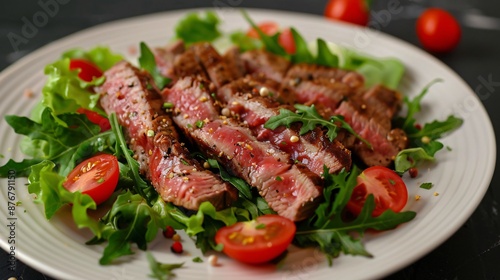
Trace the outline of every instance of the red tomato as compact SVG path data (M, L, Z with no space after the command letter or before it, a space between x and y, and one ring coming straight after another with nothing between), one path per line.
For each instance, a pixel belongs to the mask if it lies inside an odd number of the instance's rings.
M215 238L216 243L224 245L223 252L229 256L241 262L255 264L267 262L277 257L285 251L293 239L296 229L295 224L289 219L276 215L263 215L252 221L246 222L239 222L231 226L222 228L217 231Z
M118 161L115 156L107 154L101 154L85 160L74 168L67 177L67 180L62 184L66 189L72 192L80 191L84 194L88 194L96 203L98 205L104 202L111 196L115 189L119 178L119 170Z
M258 24L259 29L265 34L271 36L278 32L280 30L279 25L275 22L270 21L266 21ZM258 39L260 37L256 29L252 28L247 32L246 36Z
M340 20L342 21L360 25L365 27L368 23L369 17L369 9L366 3L366 0L329 0L326 7L324 11L324 16L330 19Z
M294 38L290 28L284 28L281 32L278 38L279 43L285 50L289 54L294 54L296 49ZM274 22L269 21L258 24L259 29L263 30L263 33L269 36L272 36L281 31L280 30L279 25ZM259 35L255 29L251 28L247 33L247 36L254 38L259 38Z
M105 117L102 116L96 112L84 108L80 108L76 111L81 114L85 114L89 120L91 122L100 126L101 130L101 132L109 130L111 127L109 120Z
M357 185L354 189L351 198L347 205L347 209L355 215L359 215L369 194L373 194L375 201L375 208L372 214L375 217L381 215L385 210L390 209L396 212L401 211L406 204L408 199L408 194L406 186L404 182L399 175L392 170L388 168L380 166L374 166L366 169L357 177Z
M296 47L292 32L290 28L285 28L280 34L279 39L279 43L285 50L288 54L294 54L296 50Z
M69 66L70 70L75 70L80 69L80 72L78 73L78 77L83 80L89 82L95 77L98 78L102 76L103 74L101 70L95 65L91 62L87 60L81 59L72 59L70 60L70 64Z
M416 24L416 30L419 39L424 48L430 51L439 53L451 51L453 49L458 45L461 37L461 28L458 22L451 14L444 10L437 8L430 8L423 12L419 17Z

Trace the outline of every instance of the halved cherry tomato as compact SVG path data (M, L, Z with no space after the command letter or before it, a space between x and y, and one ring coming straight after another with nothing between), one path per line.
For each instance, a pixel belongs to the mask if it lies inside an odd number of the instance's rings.
M266 22L262 22L257 25L262 32L267 35L271 36L277 33L280 29L279 25L275 22L269 21L264 21ZM260 37L256 29L252 28L248 30L246 35L249 37L258 39Z
M222 228L217 231L215 238L216 243L224 245L223 252L229 256L235 259L245 263L255 264L267 262L277 257L285 251L293 239L296 229L295 224L289 219L276 215L263 215L252 221L246 222L239 222L231 226L227 226Z
M101 130L101 132L109 130L111 127L109 120L106 117L102 116L96 112L84 108L80 108L76 111L81 114L85 114L89 120L91 122L100 126Z
M374 166L366 169L357 177L357 185L354 189L350 200L346 206L349 211L356 215L359 215L369 194L373 194L375 201L375 208L371 215L375 217L381 215L385 210L390 209L397 213L402 210L406 204L408 199L408 194L406 186L404 182L399 175L392 170L388 168L380 166Z
M294 38L290 28L284 28L281 32L278 38L279 44L284 48L286 52L290 54L294 54L296 49ZM259 29L265 34L271 36L275 35L276 33L280 32L280 28L278 24L274 22L270 21L266 21L258 24ZM247 31L247 36L254 38L260 38L258 33L253 27Z
M119 178L119 170L118 161L115 156L107 154L99 154L82 162L71 171L63 185L66 189L72 192L80 191L84 194L88 194L96 203L98 205L104 202L111 196L115 189Z
M420 41L424 48L432 52L448 52L455 48L459 43L461 36L461 28L458 22L451 14L444 10L437 8L431 8L424 11L419 17L417 21L416 28L417 34Z
M356 24L363 26L367 26L369 19L369 8L365 0L330 0L327 4L324 11L324 16L330 19L338 20L351 23Z
M70 70L75 70L80 69L80 72L78 73L78 77L83 80L89 82L95 77L98 78L102 76L103 72L95 65L91 62L87 60L83 59L72 59L70 60L70 64L69 66Z

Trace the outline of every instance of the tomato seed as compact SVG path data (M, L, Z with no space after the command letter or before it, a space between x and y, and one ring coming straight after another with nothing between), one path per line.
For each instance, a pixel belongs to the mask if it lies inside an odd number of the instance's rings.
M183 247L181 243L182 242L177 241L173 243L171 247L171 250L173 253L180 254L183 252Z
M163 234L165 238L172 238L176 233L175 229L173 227L169 226L168 225L164 231L163 229Z
M410 177L413 178L417 177L418 175L418 169L414 167L413 167L408 170L409 172Z

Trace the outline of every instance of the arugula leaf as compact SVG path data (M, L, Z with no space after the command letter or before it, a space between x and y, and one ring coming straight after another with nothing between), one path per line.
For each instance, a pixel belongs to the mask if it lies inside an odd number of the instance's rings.
M238 177L232 176L222 167L220 165L215 159L206 159L209 164L211 168L214 168L219 170L220 175L223 180L228 182L236 188L242 196L248 199L252 199L252 194L250 188L250 186L242 179Z
M39 155L44 155L40 158L32 159L26 159L18 163L11 160L4 166L0 167L0 176L3 176L5 171L10 169L18 171L20 176L26 176L28 167L43 160L52 160L58 167L58 173L64 176L68 174L80 161L91 156L98 152L112 152L114 147L115 139L113 133L110 131L100 133L100 127L90 122L85 115L69 113L57 116L65 125L56 121L49 108L46 108L42 114L40 124L26 117L14 116L6 116L5 118L8 124L13 128L16 133L27 136L34 144L31 148L33 152ZM47 144L41 146L37 145L42 141ZM23 144L28 145L29 141Z
M350 174L343 170L337 175L328 174L326 171L325 180L328 184L324 188L324 194L325 201L321 203L311 218L299 224L297 230L295 238L296 244L300 246L318 246L326 255L331 266L332 259L340 255L340 253L366 256L370 258L371 254L365 250L360 238L356 238L350 233L357 232L361 237L367 229L385 230L393 228L400 224L408 221L414 218L416 214L413 212L407 212L395 213L391 210L387 210L378 217L372 217L372 213L375 207L375 204L373 195L369 195L361 212L357 218L352 221L344 221L342 217L341 213L348 201L356 184L356 180L359 170L354 166Z
M252 38L247 36L245 32L239 31L237 31L230 34L229 38L232 43L233 44L237 46L241 52L244 52L257 49L261 49L263 47L263 43L258 39Z
M340 123L342 128L347 130L370 147L372 146L364 139L359 136L341 116L332 116L330 121L325 120L317 111L313 105L307 106L300 104L295 104L294 106L297 110L297 114L287 109L280 109L279 114L270 118L264 125L265 128L273 130L280 126L284 126L290 128L291 124L299 122L303 123L298 134L302 135L313 130L318 126L321 126L327 128L327 135L331 142L337 137L338 126L334 123Z
M72 216L75 223L79 228L87 227L97 236L101 236L102 227L99 222L88 216L88 209L96 210L96 205L90 196L77 192L68 192L62 185L66 178L58 174L55 170L55 163L46 160L31 167L31 172L28 179L28 190L30 194L35 194L35 203L43 203L45 212L45 217L50 220L56 212L63 206L68 204L72 204Z
M433 187L433 183L429 182L425 182L427 183L422 183L420 186L420 188L424 189L429 190Z
M168 280L175 276L175 275L172 271L175 269L181 268L184 264L184 263L169 264L161 263L157 262L153 255L149 252L146 252L147 259L151 270L151 274L149 276L156 279L161 280Z
M415 148L407 149L399 152L395 160L395 170L400 174L405 173L408 169L417 165L422 161L433 161L435 153L442 149L445 146L437 140L446 134L458 128L463 124L463 120L454 116L450 115L446 120L442 121L435 120L424 125L422 129L417 129L415 115L421 111L421 105L423 98L427 93L432 85L442 80L436 79L429 83L415 98L411 100L405 96L404 101L408 108L406 116L395 121L400 123L409 138L410 146Z
M291 61L294 63L307 63L312 64L315 62L315 58L312 55L309 50L308 44L298 32L295 28L291 28L292 35L294 40L296 49L295 53L291 56Z
M394 161L395 167L395 172L401 175L402 174L411 168L416 166L420 162L424 160L430 161L434 161L435 158L427 153L423 148L419 147L415 148L411 148L400 151L397 155Z
M338 67L339 65L339 57L333 54L332 53L328 47L327 43L323 40L321 39L317 39L317 56L315 62L318 66L319 65L330 67Z
M405 118L404 117L404 122L402 126L402 129L406 131L409 129L413 129L415 125L416 122L415 115L416 114L421 111L421 103L423 98L429 90L431 86L439 82L442 82L442 79L435 79L425 86L422 90L416 97L411 100L407 97L404 98L404 102L407 106L407 114Z
M156 62L154 55L147 45L143 41L140 44L140 52L139 63L141 68L149 72L152 76L154 80L156 85L160 90L164 88L171 80L168 78L161 75L157 67Z
M207 11L203 18L197 13L191 13L187 14L184 18L179 21L175 28L176 38L183 40L186 45L189 45L198 42L211 42L220 37L221 33L218 28L220 21L216 14L211 11Z
M269 36L266 34L258 27L245 10L242 10L242 13L247 22L256 30L259 35L260 40L261 40L266 50L270 52L284 57L290 60L290 56L285 50L279 43L278 39L279 35L277 33L273 36Z

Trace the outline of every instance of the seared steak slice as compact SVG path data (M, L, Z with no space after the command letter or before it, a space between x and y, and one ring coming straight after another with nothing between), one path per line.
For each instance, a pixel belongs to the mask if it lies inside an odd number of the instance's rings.
M161 111L162 100L158 92L150 86L153 85L151 77L146 72L142 72L126 62L121 62L105 72L106 82L96 90L102 95L101 102L102 106L108 114L115 113L121 125L125 127L130 146L139 162L141 173L147 177L164 200L192 210L197 210L200 204L205 201L211 202L216 208L221 209L230 205L237 197L237 191L230 185L220 180L218 176L207 170L204 170L198 162L191 158L186 148L179 142L177 133L169 116Z
M175 59L178 55L182 54L185 50L185 46L183 41L177 41L165 47L157 48L153 49L158 70L159 70L162 75L171 79L175 81L176 77L174 69Z
M327 80L333 83L338 82L343 83L347 85L352 88L362 88L364 84L364 78L359 74L355 72L341 69L317 65L313 65L309 64L300 63L294 65L289 69L287 73L287 77L291 79L316 81L317 80Z
M215 114L220 110L210 101L206 101L211 97L205 86L201 86L198 80L187 77L177 82L171 89L165 89L162 93L165 100L174 104L176 114L173 118L176 124L208 155L217 159L231 173L242 178L252 186L257 188L259 192L268 203L270 207L281 215L295 221L303 220L311 215L322 197L321 178L301 165L291 164L289 155L276 149L268 143L259 141L254 137L249 129L238 125L234 120ZM193 126L201 120L203 125Z
M321 176L324 170L324 165L328 168L330 173L335 173L339 172L343 169L349 170L351 166L351 154L338 140L330 141L323 131L319 128L306 134L301 136L299 133L301 125L297 124L289 128L283 126L273 130L264 128L264 124L268 121L270 117L278 115L280 107L276 107L270 99L260 97L253 97L246 95L234 95L228 102L228 108L240 117L248 126L259 141L267 141L277 148L289 154L293 160L303 164L313 172ZM294 111L294 107L288 109Z
M218 99L226 103L235 95L240 94L249 94L257 96L260 95L260 91L263 87L267 88L268 93L267 95L271 98L275 98L279 92L280 84L273 80L267 78L261 74L257 73L253 75L248 75L242 78L233 81L229 83L218 89L217 94Z
M370 166L378 165L387 166L393 161L398 152L407 147L408 140L404 132L399 129L389 130L380 124L377 120L362 113L362 110L357 110L355 105L351 101L346 101L341 103L335 114L343 116L346 122L350 124L354 131L371 144L371 148L359 140L354 143L354 151L364 163Z
M233 72L222 56L213 48L211 44L207 43L199 43L191 46L191 48L194 52L199 62L203 67L207 73L210 79L214 84L217 88L234 80L240 77L237 72Z
M202 66L201 66L195 53L192 49L188 49L180 55L175 56L174 67L174 73L177 78L181 78L187 76L199 76L204 78L208 78L206 73Z
M251 50L241 54L241 58L244 62L245 67L248 73L260 73L264 74L267 78L272 79L278 82L282 81L290 65L289 61L282 57L263 50Z
M338 106L346 97L352 95L352 89L344 83L336 82L332 82L323 79L315 80L303 80L287 76L282 84L281 95L285 99L295 101L292 103L300 103L309 106L313 104L321 115L328 119L331 117Z
M228 67L229 71L233 72L236 76L241 77L245 76L246 75L246 71L244 63L240 56L240 51L238 47L231 47L223 54L223 58L225 62Z

